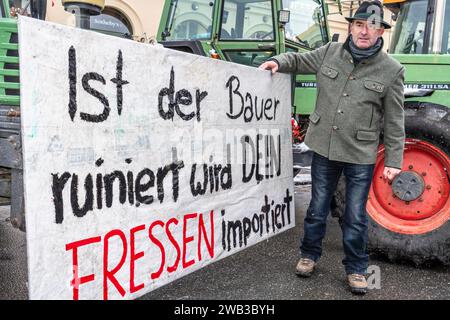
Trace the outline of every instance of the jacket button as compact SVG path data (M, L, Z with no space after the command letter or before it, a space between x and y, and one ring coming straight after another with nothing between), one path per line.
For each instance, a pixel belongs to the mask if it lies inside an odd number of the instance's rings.
M341 114L345 113L341 110L336 111Z
M354 63L353 59L350 59L350 63L354 64L352 63Z
M343 94L344 97L348 97L349 95L346 93Z
M337 130L340 129L336 126L333 126L332 128L333 130Z
M354 80L357 79L353 76L350 76L349 78L350 80Z

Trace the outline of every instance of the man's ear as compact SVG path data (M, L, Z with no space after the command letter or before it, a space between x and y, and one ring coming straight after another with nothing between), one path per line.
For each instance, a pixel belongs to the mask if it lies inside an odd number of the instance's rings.
M384 34L385 30L385 28L383 27L379 29L379 35L380 37Z
M354 25L354 21L353 21L349 23L349 34L352 34L353 29Z

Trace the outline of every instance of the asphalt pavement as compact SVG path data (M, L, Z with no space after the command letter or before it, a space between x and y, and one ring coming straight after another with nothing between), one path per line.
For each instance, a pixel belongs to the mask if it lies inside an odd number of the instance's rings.
M401 299L411 300L418 299L450 299L450 269L441 265L435 265L419 267L406 263L391 263L383 257L370 255L370 264L374 273L370 283L373 288L364 296L353 296L346 287L344 268L341 263L343 253L340 228L336 220L330 217L323 245L323 255L313 276L307 279L297 277L294 272L298 256L299 238L303 231L303 220L310 197L310 185L300 185L295 187L296 227L188 275L143 296L139 299L172 300L192 299L233 300L275 299L288 300L321 299L374 299L378 300ZM13 228L8 220L9 206L2 206L0 210L0 299L27 299L26 239L24 233Z

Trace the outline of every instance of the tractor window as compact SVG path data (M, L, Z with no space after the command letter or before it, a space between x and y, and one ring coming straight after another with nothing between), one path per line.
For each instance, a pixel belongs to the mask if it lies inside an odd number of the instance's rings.
M398 16L395 28L390 52L397 54L419 54L423 53L423 39L425 31L426 23L428 0L419 0L403 4Z
M442 46L441 53L444 54L450 54L450 0L446 0L445 6L444 13L445 11L443 27Z
M214 1L212 0L179 0L174 2L175 4L175 10L169 36L167 36L167 40L186 40L207 39L211 38L212 20Z
M226 56L227 60L240 64L257 67L267 60L269 58L275 55L275 51L223 51Z
M286 38L290 40L311 48L315 49L325 44L325 32L324 21L320 4L318 0L283 0L283 8L290 11L290 22L286 24Z
M16 17L19 15L31 16L30 5L30 1L28 0L9 0L10 10L11 15L12 17Z
M274 41L274 32L273 13L271 1L267 0L225 0L222 13L220 37L221 40L263 40Z

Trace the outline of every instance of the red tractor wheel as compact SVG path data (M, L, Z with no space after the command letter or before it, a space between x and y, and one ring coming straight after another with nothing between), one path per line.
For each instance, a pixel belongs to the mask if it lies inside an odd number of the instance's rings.
M444 225L450 217L450 185L448 179L448 172L450 172L450 159L443 151L432 144L421 140L407 138L405 143L404 160L402 171L390 184L383 179L384 161L384 145L380 146L373 180L367 204L367 212L376 223L389 230L396 233L418 235L432 231Z
M383 254L391 260L409 260L418 265L430 261L437 261L450 266L450 114L449 109L442 106L426 104L420 104L411 109L405 108L405 126L407 138L405 142L404 158L402 171L390 184L383 180L384 158L384 145L380 145L372 184L367 203L367 209L369 220L369 251ZM332 215L339 218L343 215L345 204L345 177L341 177L332 202Z

